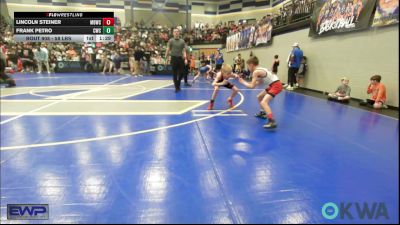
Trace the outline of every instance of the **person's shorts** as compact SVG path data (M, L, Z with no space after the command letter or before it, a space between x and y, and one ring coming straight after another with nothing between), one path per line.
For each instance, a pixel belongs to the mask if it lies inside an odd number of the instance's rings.
M283 89L282 84L279 80L277 81L276 81L270 84L266 89L267 94L272 95L270 96L274 97L279 94L282 90Z
M231 89L236 85L234 85L229 82L227 84L222 87L224 87L230 89Z
M201 67L199 70L202 75L207 74L205 73L209 72L209 68L205 67Z

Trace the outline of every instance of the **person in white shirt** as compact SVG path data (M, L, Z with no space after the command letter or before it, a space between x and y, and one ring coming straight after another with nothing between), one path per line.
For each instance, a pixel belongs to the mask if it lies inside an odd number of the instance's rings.
M242 78L239 79L239 82L248 88L254 89L260 81L266 85L266 89L259 93L257 97L259 103L262 110L254 116L265 119L268 119L268 121L263 127L267 129L272 129L277 127L276 121L273 116L271 108L269 104L274 98L277 95L281 92L283 88L278 76L267 69L259 66L259 62L258 57L254 56L247 60L247 65L252 76L251 82L247 82Z
M40 48L38 46L34 54L37 62L38 70L38 74L42 73L42 69L43 63L46 67L47 73L50 74L49 58L49 54L47 49L43 43Z

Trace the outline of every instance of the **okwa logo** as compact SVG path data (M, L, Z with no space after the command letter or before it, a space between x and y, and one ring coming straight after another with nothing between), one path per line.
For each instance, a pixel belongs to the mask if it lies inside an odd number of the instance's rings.
M327 203L322 206L322 213L323 217L329 220L337 219L335 218L339 217L341 219L348 219L352 220L355 218L372 220L385 219L389 219L388 212L385 203L379 202L380 203L375 202L371 204L364 202L365 203L351 202L348 203L342 202L338 206L337 204L330 202Z

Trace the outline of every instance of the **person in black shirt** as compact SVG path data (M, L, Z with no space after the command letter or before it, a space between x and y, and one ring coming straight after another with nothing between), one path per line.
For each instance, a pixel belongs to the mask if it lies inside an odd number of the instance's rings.
M3 84L3 82L7 83L8 86L6 87L15 87L16 85L14 79L13 79L7 75L5 71L6 69L6 58L5 53L4 55L2 51L0 51L0 79Z
M278 73L279 61L278 57L280 56L276 55L275 54L273 63L272 68L272 73L276 74Z
M34 65L34 55L32 49L30 48L26 45L24 45L24 46L21 50L20 54L20 58L22 62L23 67L23 71L21 72L30 72L32 68Z
M121 57L119 51L115 51L114 54L113 60L114 68L116 73L119 74L121 73Z
M144 74L149 75L150 73L150 61L151 55L152 55L150 51L149 52L148 50L144 52L144 59L143 64Z
M142 74L141 68L140 66L140 62L142 59L144 55L144 51L139 47L137 47L135 48L134 57L135 60L134 65L134 73L132 74L141 76Z

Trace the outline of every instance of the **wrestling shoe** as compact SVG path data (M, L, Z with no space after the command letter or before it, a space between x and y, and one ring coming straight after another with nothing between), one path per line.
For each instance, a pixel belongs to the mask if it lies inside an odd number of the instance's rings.
M267 119L267 116L265 112L263 111L258 112L260 113L255 114L255 118L256 117L264 119Z
M263 127L266 129L273 129L277 127L277 125L275 121L271 119L267 122L269 123L266 123Z
M233 100L231 99L228 100L229 108L233 108L234 107Z
M214 105L214 103L211 103L209 104L207 109L210 110L212 110Z

